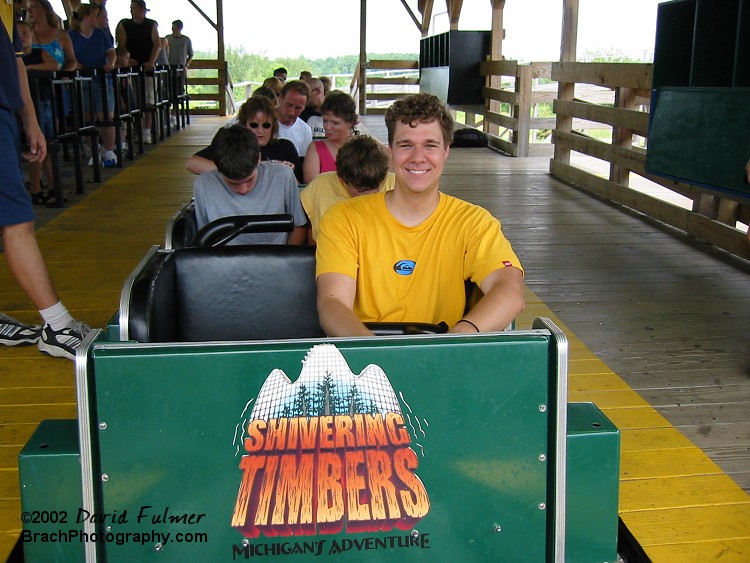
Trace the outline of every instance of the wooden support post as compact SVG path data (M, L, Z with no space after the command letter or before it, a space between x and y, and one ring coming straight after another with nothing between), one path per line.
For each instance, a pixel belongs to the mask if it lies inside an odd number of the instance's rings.
M636 91L631 88L617 88L615 92L615 107L622 109L634 109L636 105ZM619 126L614 126L612 134L612 145L631 149L633 140L633 131ZM630 170L619 165L611 164L609 180L625 187L629 187Z
M232 93L229 82L229 76L225 53L224 32L224 19L223 0L216 0L217 12L217 57L219 61L219 73L220 83L225 86L220 86L219 103L219 115L227 115L227 103L225 90Z
M493 61L498 61L502 60L502 42L504 38L503 20L503 16L505 0L491 0L492 4L491 45L491 51L489 59ZM485 132L495 136L499 136L499 126L490 122L485 119L483 129ZM493 88L501 88L501 77L491 75L486 78L486 86ZM495 100L490 100L485 104L487 109L492 112L499 113L500 109L500 102Z
M358 82L359 94L359 114L363 116L367 114L366 101L366 78L367 64L366 41L366 24L367 0L360 0L360 39L359 62L359 78Z
M576 56L578 13L579 0L563 0L562 37L560 62L575 62ZM559 82L558 91L558 99L568 101L574 101L575 83ZM572 131L572 116L557 116L555 130L568 133ZM555 144L554 153L554 159L566 164L570 164L570 149Z
M513 143L517 145L517 157L525 157L529 156L529 144L531 115L530 117L531 107L532 71L531 65L518 65L515 81L515 90L518 95L518 104L514 106L514 115L517 119L517 128L513 134Z

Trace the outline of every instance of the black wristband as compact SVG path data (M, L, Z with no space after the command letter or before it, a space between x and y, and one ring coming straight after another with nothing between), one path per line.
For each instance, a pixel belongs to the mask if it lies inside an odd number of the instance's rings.
M476 331L477 333L481 332L477 326L472 322L466 319L460 319L456 324L463 322L468 324L472 326Z

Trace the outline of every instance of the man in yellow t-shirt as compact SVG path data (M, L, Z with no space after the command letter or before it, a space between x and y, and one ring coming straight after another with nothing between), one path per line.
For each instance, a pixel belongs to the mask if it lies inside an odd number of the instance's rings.
M310 221L312 242L317 239L321 218L330 206L338 202L359 196L393 189L395 179L394 174L388 172L389 162L382 144L370 136L362 135L350 138L339 150L336 159L336 171L323 173L319 175L300 192L301 201Z
M422 93L398 100L386 113L391 164L395 174L394 190L356 198L336 204L327 211L321 222L317 250L318 310L322 327L329 336L371 335L364 322L407 322L448 323L450 332L478 332L503 330L524 307L523 271L497 220L480 207L440 193L439 182L452 138L453 122L448 110L435 96ZM465 315L464 280L472 280L485 296Z

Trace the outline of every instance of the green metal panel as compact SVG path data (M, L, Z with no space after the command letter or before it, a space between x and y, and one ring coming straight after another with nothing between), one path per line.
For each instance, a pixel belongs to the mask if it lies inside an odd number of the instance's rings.
M331 451L322 444L310 451L302 447L248 453L237 435L246 428L264 382L274 370L282 370L293 382L300 376L303 358L309 370L337 375L324 395L334 406L340 363L319 362L317 342L147 346L104 344L93 349L97 419L91 426L96 429L101 469L101 511L126 517L127 523L110 522L112 534L139 534L121 545L106 544L106 561L229 561L258 556L291 555L308 550L338 561L416 561L545 561L548 510L547 467L547 404L549 334L544 331L472 337L422 337L399 339L328 340L327 357L341 356L353 374L381 367L395 393L410 443L367 444L355 419L355 443L342 443ZM246 537L232 525L244 472L240 467L244 455L263 462L269 476L272 461L287 465L288 472L299 470L312 458L311 488L305 485L286 495L280 481L270 480L266 490L255 480L249 508L261 512L269 498L281 512L280 525L270 525L268 516L257 537ZM313 507L322 491L334 506L346 506L345 514L330 524L322 523L319 508L312 523L298 524L310 493ZM364 386L360 408L372 400L373 387ZM326 479L325 472L340 462L342 474ZM193 543L178 543L178 534L192 534ZM169 523L169 516L187 515L183 521ZM299 497L302 510L287 508ZM336 491L346 499L337 505ZM318 465L324 457L334 465Z
M646 167L649 172L730 192L742 197L750 196L750 186L744 183L745 166L750 156L750 140L747 134L747 124L750 120L750 88L731 88L665 87L653 91L652 109Z
M619 431L593 403L571 403L568 408L566 528L566 561L578 563L617 562L618 497L619 493L619 460L620 440Z
M74 563L84 561L84 544L81 540L82 524L77 521L86 515L78 512L82 505L80 459L78 444L78 429L76 420L46 420L41 422L19 455L19 475L20 479L23 530L22 537L25 563Z

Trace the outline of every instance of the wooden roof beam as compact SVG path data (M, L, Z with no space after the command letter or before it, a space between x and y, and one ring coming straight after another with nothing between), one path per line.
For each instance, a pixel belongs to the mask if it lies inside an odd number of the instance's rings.
M426 37L429 32L429 28L432 16L433 6L433 0L419 0L419 9L422 16L421 30L422 37Z
M446 0L446 7L448 12L450 24L450 30L458 30L458 24L462 8L463 0Z
M408 4L407 4L406 0L401 0L401 2L404 7L419 31L421 32L421 24L419 20L415 15ZM423 0L420 0L418 7L419 10L422 11Z

